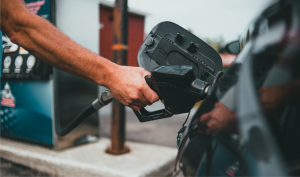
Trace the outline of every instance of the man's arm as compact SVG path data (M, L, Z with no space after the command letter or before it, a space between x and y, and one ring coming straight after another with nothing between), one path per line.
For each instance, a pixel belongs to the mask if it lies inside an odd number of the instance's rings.
M1 30L9 37L11 41L23 47L36 57L57 68L72 74L78 76L109 88L113 95L123 104L137 110L156 101L159 97L149 87L146 83L144 77L150 74L142 68L121 66L117 65L102 57L77 44L61 32L50 23L42 18L33 14L27 9L23 0L1 0Z

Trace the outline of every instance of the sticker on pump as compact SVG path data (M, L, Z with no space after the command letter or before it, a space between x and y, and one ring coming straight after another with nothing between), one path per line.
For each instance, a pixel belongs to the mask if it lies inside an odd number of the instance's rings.
M4 90L1 90L1 106L11 107L15 107L15 98L12 93L9 85L7 81L4 87Z
M15 44L11 42L9 38L5 35L2 35L3 47L2 45L3 49L3 53L9 53L16 52L18 48L18 45Z
M19 52L20 56L21 55L29 54L29 52L22 47L20 47Z
M15 73L20 73L21 69L20 69L23 63L23 57L22 56L18 56L15 60Z
M40 10L41 6L45 4L45 0L41 0L41 1L32 2L30 3L26 3L26 7L27 7L29 11L35 14L38 14L36 13Z
M4 64L3 73L9 73L10 69L9 68L11 64L11 58L12 57L8 56L4 59L3 66Z
M27 68L26 73L29 73L32 69L35 64L36 60L36 58L32 55L30 55L27 60L26 65L27 63Z

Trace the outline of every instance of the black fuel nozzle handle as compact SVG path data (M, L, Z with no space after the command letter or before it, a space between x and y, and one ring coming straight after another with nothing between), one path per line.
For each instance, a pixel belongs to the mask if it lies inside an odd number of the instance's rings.
M167 108L159 110L150 112L151 111L147 111L145 108L141 108L139 111L135 111L134 109L135 116L136 115L140 122L145 122L160 119L170 117L174 115L174 114L166 109ZM145 77L146 82L151 89L156 92L160 99L162 99L160 96L159 90L157 86L155 81L151 75Z
M206 82L202 80L196 78L191 84L190 86L190 90L196 93L197 93L197 97L201 100L204 100L208 94L209 88L210 90L211 85L210 85Z
M134 111L135 115L136 115L140 122L145 122L159 119L166 118L173 116L174 114L165 109L163 109L155 111L150 112L145 109L146 108L142 108L138 111Z

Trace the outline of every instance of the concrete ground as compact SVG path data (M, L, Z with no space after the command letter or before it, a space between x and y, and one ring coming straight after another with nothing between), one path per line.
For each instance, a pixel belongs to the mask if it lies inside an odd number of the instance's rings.
M131 150L130 152L119 156L108 154L105 151L110 144L110 140L106 138L102 138L97 142L61 150L58 151L42 147L1 138L0 152L2 158L24 165L36 170L58 176L76 176L83 177L81 176L125 177L158 176L165 176L171 172L172 172L177 151L175 148L139 143L126 141Z
M171 147L176 147L176 142L177 132L182 126L187 114L176 115L170 118L163 119L144 123L140 123L133 112L130 108L126 108L126 140L129 141L145 143L160 145ZM42 173L24 166L15 164L6 160L1 159L1 169L0 176L52 176L46 173ZM111 105L109 105L104 108L100 110L100 125L101 137L110 137L110 127ZM156 110L164 107L160 102L159 102L146 109L151 110ZM191 113L189 121L196 110L196 109L192 109ZM186 124L188 125L189 120Z
M131 108L126 107L126 140L136 142L146 143L167 146L172 147L176 147L176 141L177 133L180 129L187 116L187 114L174 115L173 117L148 122L140 123ZM111 109L112 105L110 104L100 110L100 126L101 136L106 137L110 137L110 129ZM147 110L150 111L156 110L164 108L164 105L160 102L156 102L150 107L146 107ZM185 125L189 125L188 124L196 110L194 107L191 112L189 119Z
M24 166L22 165L16 164L1 158L0 161L1 161L0 166L0 175L1 177L16 176L37 176L41 177L41 176L45 177L52 176L48 174L40 172Z

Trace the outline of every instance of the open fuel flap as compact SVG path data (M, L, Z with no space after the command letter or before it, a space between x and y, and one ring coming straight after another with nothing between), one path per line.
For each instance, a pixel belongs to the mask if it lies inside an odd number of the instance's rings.
M213 48L193 34L176 24L171 22L162 22L155 26L148 35L140 48L137 58L138 65L144 68L151 73L151 76L147 77L146 80L148 84L158 95L160 99L165 105L165 109L152 112L150 112L143 108L139 111L134 111L139 120L142 122L170 117L175 114L188 113L196 102L204 99L220 75L222 70L222 61L220 56Z

